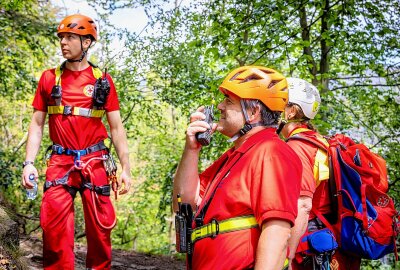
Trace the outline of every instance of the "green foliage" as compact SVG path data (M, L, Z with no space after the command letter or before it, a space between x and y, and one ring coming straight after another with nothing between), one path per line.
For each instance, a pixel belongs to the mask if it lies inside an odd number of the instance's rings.
M173 229L171 203L172 179L183 149L185 128L190 114L200 106L218 102L222 98L217 87L230 70L240 65L263 65L274 68L289 76L297 76L312 81L321 91L323 102L320 112L314 122L323 134L343 132L363 142L386 158L389 172L390 192L396 199L400 198L399 104L399 26L400 3L396 1L309 1L207 0L193 1L185 6L181 0L173 2L152 0L112 1L89 0L89 4L99 11L103 20L100 43L101 47L92 57L113 76L119 95L122 115L129 139L134 185L133 192L120 198L116 203L119 223L113 233L113 246L155 253L170 253L173 249ZM0 1L0 28L3 34L0 38L0 90L3 94L0 107L1 147L0 175L5 179L2 191L17 212L37 217L39 201L27 203L19 186L23 148L30 112L28 108L39 72L52 65L48 57L55 52L54 39L55 33L54 10L47 3L31 1ZM143 6L149 18L148 28L141 33L131 33L125 29L116 29L108 20L111 13L118 8ZM199 167L203 169L230 146L222 135L216 133L210 146L202 149ZM114 52L111 41L115 37L125 44L123 49ZM365 270L381 267L379 261L363 262ZM37 227L37 220L24 226L29 231ZM78 207L77 215L82 221L82 213ZM76 230L83 230L83 224L79 223ZM38 166L42 173L46 166Z
M398 67L396 62L400 47L396 38L399 29L398 18L399 4L387 1L374 2L370 1L340 1L332 3L327 1L296 2L288 1L268 2L235 0L215 1L197 1L189 6L176 5L165 8L152 3L145 6L154 34L140 38L140 42L127 36L133 54L123 61L141 64L139 74L147 76L145 82L147 88L152 89L157 98L181 110L186 117L200 105L208 104L219 96L217 87L228 71L239 65L258 64L276 68L286 74L312 80L321 90L323 101L322 109L315 121L321 132L328 134L343 132L362 141L384 156L388 163L392 194L398 199L398 145L399 141L398 127L399 123L398 110ZM215 136L212 147L202 149L201 168L219 156L228 146L220 136Z
M37 232L40 201L41 194L36 201L27 201L24 191L21 186L20 178L22 173L22 163L24 159L24 153L27 131L32 111L30 105L32 101L33 93L36 88L39 72L51 63L48 57L55 52L55 21L55 10L49 3L34 1L6 1L0 0L0 30L2 34L0 38L0 84L0 128L0 176L2 180L0 192L6 199L6 204L19 215L25 217L19 221L24 232L29 233L33 231ZM36 162L38 170L42 172L43 162L43 157L39 156ZM45 139L43 145L50 143Z
M2 49L0 52L0 93L7 93L9 97L19 97L28 93L32 93L36 86L36 77L38 71L48 66L48 57L54 53L55 30L54 11L50 4L42 1L22 1L14 0L10 1L0 0L0 31L2 34L0 37L0 46Z

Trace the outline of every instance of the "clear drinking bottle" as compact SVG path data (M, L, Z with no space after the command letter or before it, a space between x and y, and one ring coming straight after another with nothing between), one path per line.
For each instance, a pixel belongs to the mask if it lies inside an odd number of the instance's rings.
M26 191L27 199L34 200L37 196L38 189L37 180L36 182L34 174L30 174L29 176L29 180L33 185L33 187L31 189L27 189Z

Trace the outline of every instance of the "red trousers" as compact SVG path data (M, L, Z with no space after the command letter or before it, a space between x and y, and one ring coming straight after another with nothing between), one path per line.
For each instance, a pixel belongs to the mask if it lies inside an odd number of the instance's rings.
M43 259L44 269L61 269L65 270L74 269L74 198L68 191L68 187L74 187L76 190L81 188L84 182L89 182L96 186L108 185L107 177L102 160L93 160L83 169L72 169L74 165L74 157L63 155L53 155L50 160L46 173L46 181L53 181L61 178L69 172L68 181L68 185L58 185L49 187L44 193L40 213L40 220L43 233ZM86 267L92 269L110 269L111 265L111 241L110 236L112 228L103 228L110 226L115 219L115 212L109 196L100 195L86 188L80 190L84 212L85 228L87 243ZM94 157L101 157L104 151L100 151L80 158L85 162Z

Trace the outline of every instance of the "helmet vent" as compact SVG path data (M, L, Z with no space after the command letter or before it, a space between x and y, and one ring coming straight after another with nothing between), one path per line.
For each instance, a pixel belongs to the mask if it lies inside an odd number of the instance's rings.
M279 80L280 81L276 80L272 80L270 84L269 83L268 88L271 88L275 85L281 81Z
M253 74L249 76L239 83L244 83L250 81L258 80L262 79L261 77L255 74Z
M67 27L71 29L72 29L77 26L77 23L70 23L72 24L68 24Z
M268 70L261 69L259 70L267 74L272 74L275 72Z
M230 80L231 81L235 80L242 72L239 72L237 73L233 76L232 77Z
M86 28L82 26L81 26L77 29L83 30L84 29Z

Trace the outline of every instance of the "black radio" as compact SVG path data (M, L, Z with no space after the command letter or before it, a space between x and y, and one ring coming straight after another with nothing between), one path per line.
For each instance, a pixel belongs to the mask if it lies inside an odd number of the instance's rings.
M180 195L178 195L178 207L179 209L175 217L176 242L176 248L177 252L182 253L192 254L192 246L191 235L192 231L191 227L193 218L193 213L191 205L186 203L181 203Z
M105 75L103 78L98 78L95 83L94 87L93 96L93 102L94 106L98 107L102 107L105 105L107 97L110 91L110 84Z
M195 136L197 140L202 146L206 146L210 144L211 140L211 130L213 123L214 118L213 109L213 105L209 106L206 106L205 109L204 113L206 117L204 121L207 122L210 126L210 128L203 132L197 132Z

